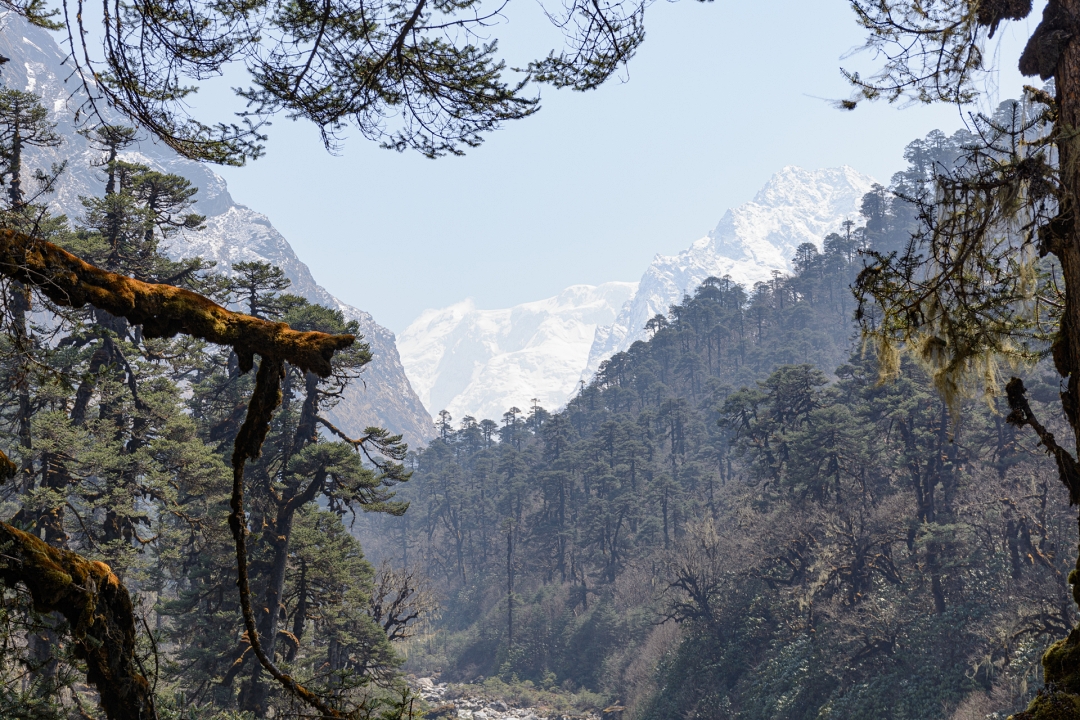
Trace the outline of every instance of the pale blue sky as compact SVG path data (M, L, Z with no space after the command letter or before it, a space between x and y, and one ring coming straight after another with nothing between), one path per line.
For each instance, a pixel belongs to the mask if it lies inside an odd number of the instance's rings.
M864 106L852 113L839 112L823 99L850 95L838 67L868 66L868 55L841 60L863 37L845 0L721 0L707 4L686 0L654 3L646 15L647 40L624 78L588 94L544 88L540 113L506 126L464 157L434 160L382 150L354 134L338 157L326 154L313 127L280 119L271 130L267 156L242 169L221 169L236 200L267 214L326 288L398 333L422 310L472 297L481 308L503 307L552 295L571 284L638 279L655 253L676 253L712 229L727 208L747 201L777 169L789 164L812 168L847 164L884 182L902 165L902 147L932 129L955 130L963 120L955 107ZM1023 82L1014 68L1021 46L1040 16L1038 11L1027 21L1006 25L989 49L1003 58L986 103L1017 95ZM522 62L528 49L550 46L554 39L528 0L498 32L513 59Z

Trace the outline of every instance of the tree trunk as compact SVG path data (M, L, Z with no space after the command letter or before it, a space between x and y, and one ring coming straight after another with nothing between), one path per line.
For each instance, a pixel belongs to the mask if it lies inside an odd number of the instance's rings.
M8 194L13 208L19 208L23 203L23 193L21 185L21 152L23 143L18 122L20 108L17 107L14 116L14 122L9 169L11 173Z
M299 585L297 593L297 605L294 617L292 632L297 644L290 649L286 659L291 661L295 656L299 648L299 643L304 634L307 620L308 600L307 566L301 560Z
M1049 249L1060 261L1065 292L1065 300L1059 335L1052 349L1057 370L1067 381L1067 388L1060 394L1064 412L1073 432L1073 457L1080 455L1080 225L1077 221L1080 202L1080 137L1075 132L1080 126L1080 38L1074 35L1067 43L1059 58L1054 77L1058 115L1055 131L1058 135L1059 164L1063 194L1060 211L1062 230L1056 234ZM1074 697L1080 694L1080 627L1074 627L1067 638L1053 644L1043 657L1045 688L1024 713L1016 715L1015 720L1048 720L1052 718L1080 720L1080 711ZM1080 0L1051 0L1067 17L1080 18ZM1074 600L1080 605L1080 553L1078 553L1076 569L1069 576ZM1071 487L1072 501L1076 502L1076 489ZM1063 472L1062 480L1069 480Z
M30 395L30 344L27 320L27 315L30 310L30 292L21 282L15 281L11 284L9 301L11 309L15 348L17 359L15 384L18 404L16 422L19 441L24 456L22 462L23 470L28 469L31 463L30 452L32 447L31 426L32 413Z
M287 500L280 508L273 526L267 529L265 535L269 537L267 549L271 555L262 615L259 622L258 632L267 656L274 659L281 612L281 600L284 588L288 559L288 552L293 520L297 507ZM269 687L262 677L264 668L255 662L247 687L242 690L240 703L241 709L254 713L256 717L264 717L268 711L269 699Z
M508 654L512 659L513 651L513 585L514 581L513 564L513 525L509 524L507 534L507 594L508 646Z
M283 496L273 523L263 535L268 539L265 550L269 555L264 611L260 619L258 630L267 656L274 659L279 631L291 534L296 513L316 496L325 481L326 473L321 471L301 490L295 480ZM291 455L297 454L316 439L319 377L308 371L305 375L305 395L300 418L291 449ZM242 691L240 707L262 718L266 713L269 705L269 685L263 680L263 668L256 662L247 687ZM289 465L287 455L285 465Z

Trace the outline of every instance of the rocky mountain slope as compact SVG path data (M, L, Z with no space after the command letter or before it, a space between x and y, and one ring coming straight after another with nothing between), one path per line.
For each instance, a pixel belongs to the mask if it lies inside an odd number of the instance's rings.
M197 210L207 216L205 231L187 234L173 241L168 251L175 257L199 256L218 262L218 269L228 272L234 262L259 260L279 265L292 282L290 291L320 304L341 309L347 318L357 320L374 356L361 381L353 384L333 413L335 423L357 435L368 425L379 425L404 434L410 445L422 444L433 435L432 420L411 386L400 361L393 333L379 325L368 313L341 302L314 280L308 268L297 256L285 238L273 226L268 217L233 201L223 179L206 166L180 158L166 146L143 141L135 152L127 153L125 159L140 162L162 171L183 175L199 188ZM0 54L12 59L4 66L0 79L9 87L37 92L52 114L66 143L57 150L28 153L28 167L44 167L65 157L70 163L53 200L57 210L75 219L81 214L80 196L101 194L104 184L90 164L98 155L77 132L72 117L85 99L74 80L64 82L71 72L62 65L65 55L50 33L30 26L9 12L0 21Z
M582 381L588 382L602 361L643 338L646 321L677 303L707 277L728 275L750 288L755 282L768 279L774 271L789 272L796 248L806 241L821 247L824 236L840 230L842 221L857 218L862 196L872 188L873 180L847 167L811 171L788 166L773 176L751 202L727 211L714 230L677 255L657 255L638 283L613 282L597 286L573 286L554 297L501 310L478 310L467 300L442 309L425 311L403 332L398 344L407 373L425 405L433 413L446 409L457 418L466 415L498 419L511 405L526 409L536 397L549 411L559 408L573 396Z
M613 322L620 307L634 294L636 283L612 282L597 286L573 285L554 297L499 310L479 310L469 299L443 309L425 311L402 333L398 344L407 372L422 401L432 413L445 409L458 419L466 415L497 420L513 405L525 410L536 400L551 411L562 406L576 391L580 372L588 357L597 328Z

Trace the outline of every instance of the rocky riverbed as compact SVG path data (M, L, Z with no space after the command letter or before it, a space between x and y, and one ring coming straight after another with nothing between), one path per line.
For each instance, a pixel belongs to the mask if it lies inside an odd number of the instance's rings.
M427 718L442 718L446 720L620 720L622 708L612 707L599 712L587 712L580 714L569 714L541 706L531 707L521 707L498 698L491 697L482 686L441 683L435 677L410 678L410 683L428 705Z

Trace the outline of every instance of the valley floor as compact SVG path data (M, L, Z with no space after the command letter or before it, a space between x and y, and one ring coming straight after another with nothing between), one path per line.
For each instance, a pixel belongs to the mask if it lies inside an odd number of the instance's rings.
M409 677L409 684L420 696L428 707L424 717L467 720L620 720L622 708L616 705L603 708L583 700L581 696L534 689L531 683L509 685L496 679L482 683L462 684L438 682L436 677Z

